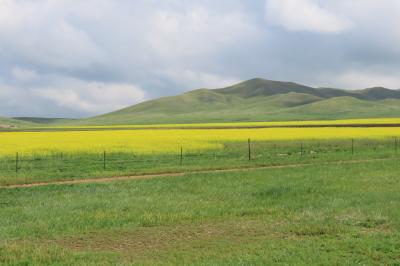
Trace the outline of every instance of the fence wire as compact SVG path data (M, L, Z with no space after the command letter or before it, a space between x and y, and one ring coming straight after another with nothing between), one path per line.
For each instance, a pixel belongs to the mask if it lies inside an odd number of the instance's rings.
M274 142L253 142L249 139L248 143L232 143L224 145L224 149L198 152L186 152L184 147L179 148L177 154L142 155L134 153L104 152L100 154L79 154L57 153L45 155L16 153L15 159L9 156L0 158L0 176L6 176L12 173L19 174L28 174L38 172L73 172L79 170L84 172L97 171L108 171L123 170L132 172L154 168L164 168L182 166L212 165L218 165L218 163L242 163L247 162L263 163L284 161L298 157L319 158L329 155L352 155L359 154L367 157L376 155L383 156L398 154L398 140L395 138L382 140L361 140L321 141L307 141L295 143Z

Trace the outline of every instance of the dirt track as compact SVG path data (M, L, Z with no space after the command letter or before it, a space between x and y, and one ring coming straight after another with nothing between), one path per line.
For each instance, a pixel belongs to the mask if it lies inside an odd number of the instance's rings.
M337 161L321 163L315 163L293 164L284 165L262 166L240 167L237 168L219 169L196 170L184 172L177 172L154 174L150 174L127 176L123 176L100 178L81 179L49 182L41 182L25 184L18 184L14 185L0 186L0 189L25 188L42 186L57 185L70 185L75 184L98 183L104 183L116 181L127 180L146 179L162 177L185 176L183 175L194 173L213 173L236 172L249 170L266 169L274 169L289 168L309 166L325 164L326 165L346 164L365 163L377 161L384 161L395 160L399 158L384 158L382 159L366 159L342 161Z

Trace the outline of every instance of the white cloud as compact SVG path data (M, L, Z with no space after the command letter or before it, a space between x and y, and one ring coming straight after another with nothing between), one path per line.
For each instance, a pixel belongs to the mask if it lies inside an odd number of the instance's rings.
M344 88L353 89L360 89L374 87L384 87L392 89L400 89L400 78L397 74L393 74L388 72L382 73L375 71L350 70L339 74L335 75L335 83L339 85Z
M12 109L14 116L30 116L69 117L75 117L84 115L96 115L120 109L145 100L145 92L137 86L131 84L115 83L89 82L61 77L56 78L52 77L47 77L49 83L44 87L36 87L24 88L2 84L0 84L0 98L3 102L0 106L0 113L7 114L7 110ZM28 114L23 110L27 104L31 105L30 110ZM43 80L47 78L40 77Z
M194 7L184 11L176 11L165 9L161 9L152 14L149 29L151 35L147 35L147 40L155 53L160 57L176 60L182 58L186 60L193 58L201 61L205 55L210 56L214 53L233 45L238 41L242 41L257 38L259 33L258 28L251 24L248 17L243 13L238 12L214 13L210 10L200 7Z
M145 94L143 90L135 85L128 84L93 82L87 82L76 80L70 80L66 79L63 84L55 87L41 88L34 90L33 94L37 97L51 100L59 106L71 110L78 110L85 113L92 114L100 114L100 113L113 111L143 101L145 98Z
M396 50L399 55L400 53L400 47L398 44L400 41L400 27L398 26L400 13L400 1L396 0L354 0L350 1L344 0L335 0L332 6L351 19L357 26L358 32L355 33L362 37L369 37L367 41L380 44L384 47L391 49Z
M11 72L13 77L19 81L25 82L38 80L39 78L39 77L35 70L30 69L21 67L14 67Z
M183 86L187 86L188 89L199 88L220 88L235 84L239 82L239 80L235 78L231 77L225 77L218 75L198 71L194 71L182 69L169 69L160 73L161 75L166 76L173 80L177 83Z
M10 86L3 84L0 83L0 98L2 101L2 105L9 104L14 104L14 103L18 98L18 90Z
M125 1L99 0L76 1L62 0L21 1L5 0L0 2L0 82L7 88L7 95L2 94L1 102L16 102L18 107L4 104L0 109L0 114L33 116L47 114L51 116L75 115L84 116L110 111L145 100L145 95L160 96L171 93L163 90L168 89L175 93L198 87L219 87L236 81L232 74L226 77L209 68L210 60L217 61L222 52L241 48L241 43L254 41L260 34L259 28L239 6L229 1L218 7L211 1L189 2ZM10 89L15 92L10 96Z
M5 0L0 2L0 55L13 59L21 59L26 63L39 65L40 64L49 67L65 68L72 69L89 67L92 63L98 63L104 61L104 52L90 37L83 29L78 28L69 21L69 17L68 10L63 9L65 1L50 1L46 0L37 2Z
M284 27L287 31L306 31L322 33L339 33L347 30L352 27L352 22L347 18L323 8L314 0L266 0L266 17L268 22Z

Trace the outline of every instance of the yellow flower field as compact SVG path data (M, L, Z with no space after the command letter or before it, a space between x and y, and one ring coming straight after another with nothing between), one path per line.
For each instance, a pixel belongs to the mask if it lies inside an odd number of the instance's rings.
M343 138L380 138L396 136L400 137L400 127L390 127L382 128L377 127L373 128L273 128L251 129L175 129L169 130L165 129L151 130L116 130L82 131L38 132L0 132L0 155L11 155L17 152L24 153L74 152L101 152L105 150L111 152L117 151L147 154L154 153L178 153L181 147L188 151L222 148L224 142L233 141L245 141L250 137L253 141L264 140L338 139Z

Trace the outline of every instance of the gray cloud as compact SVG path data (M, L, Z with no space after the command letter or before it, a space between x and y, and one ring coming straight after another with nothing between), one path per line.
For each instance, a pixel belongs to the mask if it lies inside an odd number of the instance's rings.
M397 19L400 14L400 2L396 0L340 0L336 1L314 0L223 0L219 1L201 0L134 1L90 0L80 1L58 0L1 0L0 8L0 114L14 116L87 116L109 111L155 97L175 94L186 90L203 87L215 88L231 84L241 80L258 76L271 79L295 81L310 85L340 87L353 89L378 85L400 89L400 30L397 26Z

